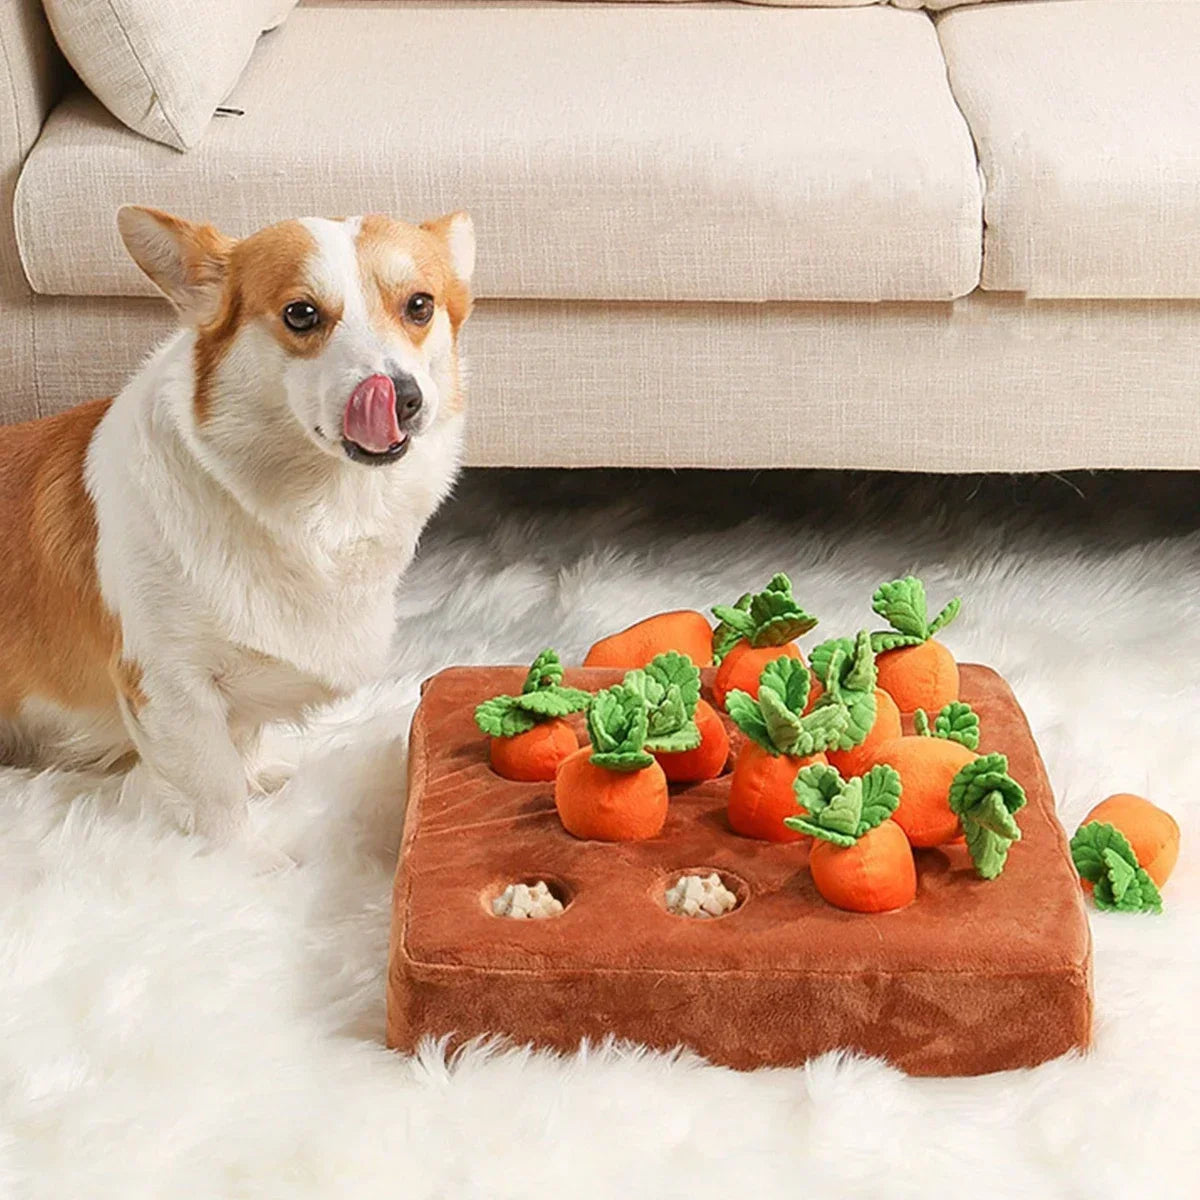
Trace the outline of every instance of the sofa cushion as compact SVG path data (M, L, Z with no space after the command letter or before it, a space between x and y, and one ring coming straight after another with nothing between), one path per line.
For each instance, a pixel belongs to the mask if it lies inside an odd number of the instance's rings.
M216 107L238 79L261 32L280 24L297 0L118 0L44 0L46 12L60 47L87 87L129 128L179 150L192 146L204 134Z
M801 9L668 5L515 7L372 5L297 8L285 26L263 40L229 101L246 115L218 119L194 151L181 156L124 130L88 95L73 95L53 113L22 174L16 208L23 260L35 291L62 294L145 294L149 286L121 249L112 218L118 204L149 203L241 233L289 215L387 210L414 219L465 206L473 212L482 244L477 286L487 296L598 299L941 299L968 293L978 282L981 197L970 135L950 93L934 28L926 16L885 7Z
M986 182L983 286L1025 292L1036 297L1200 298L1200 4L1072 2L960 7L940 18L938 26L954 92L974 133Z

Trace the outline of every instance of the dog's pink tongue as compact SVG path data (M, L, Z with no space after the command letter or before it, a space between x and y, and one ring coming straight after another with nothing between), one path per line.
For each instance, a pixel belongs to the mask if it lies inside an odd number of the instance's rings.
M344 417L344 437L368 451L378 453L385 451L402 440L396 410L396 400L393 382L386 376L377 374L364 379L354 390L346 406Z

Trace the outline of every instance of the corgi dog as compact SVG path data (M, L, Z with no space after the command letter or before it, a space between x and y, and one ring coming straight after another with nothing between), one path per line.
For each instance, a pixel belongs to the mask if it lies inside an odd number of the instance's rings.
M476 240L470 218L460 211L416 227L384 216L287 220L240 240L147 207L126 206L116 215L120 235L132 259L176 308L182 325L113 399L88 403L60 415L0 430L0 510L5 516L0 572L0 761L37 765L128 767L126 792L163 800L187 829L224 844L246 827L256 744L265 722L299 719L307 708L349 693L383 672L395 631L394 592L424 525L449 491L459 466L465 412L457 336L470 311Z

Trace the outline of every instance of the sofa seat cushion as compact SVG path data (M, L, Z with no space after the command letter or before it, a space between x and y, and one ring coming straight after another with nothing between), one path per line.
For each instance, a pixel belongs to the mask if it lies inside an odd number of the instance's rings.
M229 102L246 115L218 118L200 144L184 156L127 131L87 94L72 94L52 115L19 180L16 217L23 261L34 290L50 294L144 295L149 287L119 245L112 213L124 202L152 204L241 233L289 215L387 210L414 219L461 207L473 211L481 241L478 289L490 297L605 299L943 299L968 293L978 283L981 199L971 137L950 93L935 30L927 16L886 7L839 9L645 6L369 6L298 7L285 25L261 42Z
M1038 298L1200 298L1200 4L1057 1L955 9L938 20L952 87L974 134L986 183L983 287L1021 291Z

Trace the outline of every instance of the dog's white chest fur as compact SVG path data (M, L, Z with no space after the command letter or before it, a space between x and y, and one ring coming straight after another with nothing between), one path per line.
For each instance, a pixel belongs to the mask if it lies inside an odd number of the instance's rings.
M264 720L295 715L308 704L351 690L375 677L386 665L394 629L394 592L399 577L413 556L420 530L449 488L457 466L460 423L454 420L423 434L404 461L374 469L339 463L307 462L288 442L301 436L286 426L264 428L261 447L239 472L230 472L227 459L211 459L189 420L192 402L188 336L181 335L117 398L98 430L89 459L88 480L99 522L98 573L104 599L120 620L124 655L142 665L167 661L211 677L228 699L235 721L244 707Z

